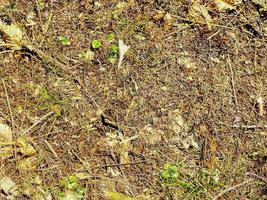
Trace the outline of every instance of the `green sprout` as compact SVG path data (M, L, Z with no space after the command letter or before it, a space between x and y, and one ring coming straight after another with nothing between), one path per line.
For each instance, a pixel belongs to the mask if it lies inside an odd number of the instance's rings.
M119 57L119 48L118 46L113 44L111 47L109 57L108 59L110 63L115 64Z
M95 53L93 51L89 50L85 51L87 52L82 52L79 54L79 58L80 58L88 63L92 63L90 62L95 59L94 58Z
M96 49L101 47L102 45L101 41L96 39L94 40L93 40L91 44L92 46L92 48Z
M70 43L69 39L65 36L59 36L58 39L62 45L67 46L71 45L70 44Z
M108 33L107 40L109 41L113 41L115 37L115 34L114 33L110 33L109 35Z
M66 176L68 177L64 177L60 182L60 185L64 188L63 192L60 192L59 195L60 199L65 200L71 199L75 200L79 200L83 199L84 195L85 189L81 187L78 183L77 177L75 176Z
M178 180L179 174L178 170L178 166L176 165L167 163L167 164L164 165L164 168L162 172L161 173L161 178L163 182L164 183L169 184L173 184L177 182Z

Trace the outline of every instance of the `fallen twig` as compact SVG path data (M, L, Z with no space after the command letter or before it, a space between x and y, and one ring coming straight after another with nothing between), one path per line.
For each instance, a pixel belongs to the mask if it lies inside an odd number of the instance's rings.
M1 79L5 93L7 104L9 111L10 115L10 119L12 127L12 129L14 129L14 125L13 114L11 108L10 102L8 94L5 83L3 79Z
M256 174L248 172L247 174L246 172L246 175L256 178L262 181L266 184L267 184L267 178L265 177L260 176Z
M31 126L27 129L22 132L21 136L22 136L28 133L35 127L39 124L43 122L45 120L51 115L55 113L52 111L48 113L43 116Z
M212 199L215 200L216 200L223 196L225 194L240 187L249 183L253 181L254 181L254 179L250 179L248 180L243 182L239 184L235 185L220 192L217 196Z
M267 129L267 125L260 126L254 125L234 125L231 127L235 128L248 129Z
M98 168L113 167L123 166L130 165L136 165L144 163L145 163L149 162L146 160L143 160L139 161L128 163L115 164L103 165L97 166L93 168Z

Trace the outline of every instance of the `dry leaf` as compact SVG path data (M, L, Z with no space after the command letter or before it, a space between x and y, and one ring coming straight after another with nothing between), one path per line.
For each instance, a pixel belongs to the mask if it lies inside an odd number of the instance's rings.
M257 103L258 113L260 117L261 115L261 118L264 114L265 113L264 108L264 101L263 97L258 97L256 101Z
M235 7L231 2L223 0L214 0L214 2L218 11L223 12L227 10L231 10L235 9Z
M107 195L107 199L110 200L135 200L135 198L127 196L123 194L116 192L107 192L106 195Z
M151 127L149 126L151 125L149 125L145 126L140 132L140 135L143 140L148 144L155 144L163 140L162 139L162 138L164 134L164 132L160 130L155 129Z
M20 50L22 47L22 42L23 34L19 27L13 24L9 25L7 25L3 22L0 19L0 32L2 32L5 36L6 39L0 39L0 46L6 47L15 50Z
M120 153L119 151L120 155L120 164L123 164L130 163L130 160L128 152L132 149L130 141L128 141L121 144Z
M5 147L0 147L0 158L4 160L5 159L9 158L13 156L13 147L11 146L7 146Z
M6 199L15 199L15 198L18 194L17 187L14 181L7 177L2 177L0 180L0 192L1 190L7 195Z
M196 0L190 5L188 13L189 20L190 19L196 22L196 23L203 24L207 24L208 28L211 29L212 27L212 18L209 14L207 7L204 7L206 6L200 4L200 0Z
M125 45L123 41L121 40L119 40L119 58L118 67L120 70L122 63L122 62L124 58L124 56L128 50L129 50L130 46Z
M186 135L188 131L188 129L189 129L187 124L183 118L181 114L180 110L176 109L176 110L169 112L168 116L170 124L170 127L173 132L177 134L175 135Z
M173 26L174 20L168 12L161 11L157 11L156 15L154 15L153 19L157 21L163 22L164 27L167 29L171 28Z
M251 0L253 3L259 6L265 11L267 11L267 0Z
M18 166L17 166L19 170L24 170L24 171L28 170L32 170L36 169L39 163L37 158L35 157L30 157L23 159L18 162Z
M17 140L17 145L20 147L19 150L23 155L27 155L28 156L32 155L36 153L36 151L32 145L28 143L28 142L25 138L21 137L20 136Z
M128 5L126 2L119 2L116 6L114 12L113 10L112 15L113 19L116 19L117 20L121 14L122 14L125 9L127 9Z
M11 4L10 0L0 0L0 9L2 9L10 5Z
M4 124L1 124L0 122L0 142L12 142L12 133L11 129L8 125Z

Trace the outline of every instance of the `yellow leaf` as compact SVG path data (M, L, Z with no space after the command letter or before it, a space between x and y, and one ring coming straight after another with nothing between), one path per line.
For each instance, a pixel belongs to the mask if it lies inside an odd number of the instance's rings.
M201 5L199 0L195 0L190 6L189 8L188 15L189 19L190 19L197 23L202 24L207 24L207 25L210 30L212 27L212 18L209 14L208 9L203 5Z
M28 158L20 160L18 163L18 169L21 170L32 170L36 169L39 163L36 157L28 157Z
M108 200L135 200L135 198L131 197L128 196L117 192L107 192L107 196Z
M2 124L0 122L0 142L12 142L12 133L11 129L8 125Z
M36 153L36 151L31 144L29 144L27 140L25 138L21 137L20 136L17 140L17 144L20 148L19 151L23 154L28 156L32 155Z
M0 19L0 32L2 32L6 37L5 41L4 39L0 40L0 46L2 46L15 50L20 50L22 47L22 42L23 34L19 27L13 24L9 25L7 25L3 22Z
M214 4L215 3L218 10L218 11L222 12L227 10L231 10L235 9L235 5L234 7L232 3L231 5L231 3L224 0L214 0Z

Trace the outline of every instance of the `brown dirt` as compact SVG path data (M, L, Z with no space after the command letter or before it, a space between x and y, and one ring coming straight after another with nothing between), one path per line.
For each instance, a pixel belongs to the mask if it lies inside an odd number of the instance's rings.
M61 69L43 60L36 54L27 50L5 52L6 48L0 48L0 74L6 86L11 107L13 122L13 135L16 139L22 132L47 113L60 108L62 112L57 116L49 117L31 130L26 136L37 151L37 156L40 161L37 168L33 170L19 170L16 165L24 157L17 152L12 158L1 160L1 174L12 178L20 187L21 192L38 174L42 179L44 185L52 191L59 189L59 182L63 177L85 171L91 177L79 181L87 190L85 199L104 199L104 191L108 184L114 186L117 192L145 199L210 199L225 189L249 179L248 172L257 174L262 177L267 177L266 152L266 135L267 115L259 116L255 100L260 96L267 100L267 56L266 36L263 32L263 25L266 21L266 12L260 12L258 7L248 1L239 6L235 12L213 13L217 25L210 30L204 25L200 25L186 20L189 1L134 1L134 5L126 8L118 19L112 19L112 12L119 1L101 1L101 8L95 8L90 0L74 1L44 1L44 8L38 12L35 1L12 1L0 11L0 19L5 22L18 24L32 43L47 54L64 64L67 68ZM201 179L200 170L219 171L221 186L204 185L202 194L196 194L179 186L169 187L162 185L160 174L165 163L181 163L181 173L191 181L198 184ZM181 149L171 141L176 135L170 129L168 113L178 109L189 127L189 133L193 134L200 148ZM109 33L115 33L115 41L122 39L131 47L125 59L121 70L108 62L110 43L106 38ZM227 193L224 199L266 199L266 185L258 183L245 185ZM137 139L131 140L131 147L127 150L130 164L124 166L120 162L120 156L123 150L120 144L112 148L106 143L108 133L119 132L124 139L140 135ZM90 43L94 38L102 41L102 47L95 51L95 61L91 64L86 64L79 59L78 54L90 48ZM0 115L2 121L12 126L11 115L3 85L0 85ZM139 134L148 124L154 129L164 131L164 137L151 145ZM171 27L164 26L164 21L154 17L159 9L169 12L175 22ZM67 36L71 42L71 46L62 46L57 39L61 34ZM35 26L26 26L29 12L34 12ZM244 126L257 125L256 129L233 127L237 118L239 124ZM191 62L190 67L181 63L181 58L187 58ZM120 173L117 177L110 173L111 169ZM27 199L26 194L16 199ZM180 25L187 26L180 30ZM144 37L143 41L136 35ZM162 2L159 6L156 2Z

